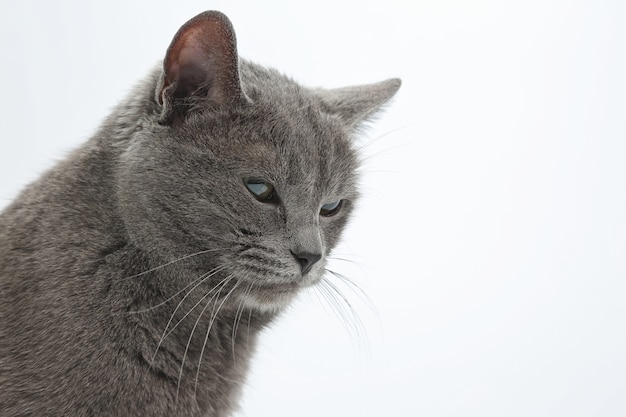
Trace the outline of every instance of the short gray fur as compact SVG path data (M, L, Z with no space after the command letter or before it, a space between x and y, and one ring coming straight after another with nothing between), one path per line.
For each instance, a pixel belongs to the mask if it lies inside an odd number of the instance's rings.
M0 215L0 416L227 416L236 408L238 396L259 331L269 324L302 288L316 284L325 272L326 257L336 244L358 196L356 187L358 159L352 139L357 128L384 105L397 91L401 82L396 78L376 84L332 90L306 88L275 71L238 58L231 22L219 12L204 12L183 25L167 51L165 60L114 109L94 137L24 190ZM243 183L246 177L261 178L273 184L279 199L276 203L257 201ZM308 273L302 273L297 253L316 253L321 256ZM319 216L321 205L343 199L341 210L332 217Z

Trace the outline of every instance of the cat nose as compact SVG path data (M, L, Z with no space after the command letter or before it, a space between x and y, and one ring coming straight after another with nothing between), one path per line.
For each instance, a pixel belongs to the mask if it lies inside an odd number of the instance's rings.
M304 252L298 253L291 251L293 255L299 263L301 268L301 271L303 275L309 272L313 265L321 259L321 254L315 254Z

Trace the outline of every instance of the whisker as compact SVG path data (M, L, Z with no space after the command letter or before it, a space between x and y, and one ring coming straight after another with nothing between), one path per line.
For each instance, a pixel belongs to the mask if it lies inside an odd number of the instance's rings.
M199 305L210 296L212 295L218 286L223 284L228 278L228 277L221 280L215 287L210 290L205 294L184 314L182 318L177 321L169 330L165 335L165 338L169 337L175 330Z
M209 299L197 318L191 331L188 339L183 357L181 363L178 380L177 387L176 396L176 400L178 400L184 365L189 348L197 327L206 310L213 300L218 297L224 287L233 279L233 275L229 275L226 279L223 280L221 284L215 287L214 289L219 287L219 291L213 296Z
M204 282L211 277L213 272L217 272L218 267L202 275L197 279L193 281L188 284L183 288L170 297L163 301L155 305L145 309L125 312L124 314L135 314L148 312L158 308L166 304L181 294L190 287L195 286L189 291L192 291ZM181 300L184 301L185 297Z
M248 352L250 351L250 347L249 343L250 339L250 330L251 326L250 324L252 320L252 308L249 309L248 320L247 332L246 345L246 351Z
M410 123L410 124L398 127L384 133L376 137L357 147L355 151L360 152L376 143L382 139L390 135L398 132L404 130L411 128L417 125L417 123Z
M369 351L369 344L365 328L356 310L349 301L338 288L331 281L324 277L321 281L327 289L329 295L336 301L335 305L339 308L339 314L345 317L343 313L348 313L351 319L350 321L346 320L345 324L351 324L351 326L347 326L348 331L352 331L357 340L361 341L363 346ZM347 307L347 310L341 307L343 306ZM339 301L343 301L343 304Z
M356 296L360 298L363 303L379 318L379 314L375 305L375 304L369 295L352 279L346 276L345 275L329 269L324 269L329 273L343 282Z
M314 294L319 304L327 315L337 314L336 310L334 310L334 307L330 306L330 302L324 292L328 290L324 286L324 281L320 282L321 285L318 289L318 286L310 287L309 288L310 291L306 291L310 298L311 296L311 292ZM329 306L331 308L332 312L328 310Z
M209 272L190 290L186 293L172 313L158 343L154 354L151 363L154 362L159 349L163 342L177 327L188 315L222 283L227 279L225 277L217 286L212 289L199 300L170 330L169 328L174 318L176 313L180 308L187 297L200 285L222 270L226 268L226 266L222 266L216 268Z
M196 396L200 370L203 356L209 337L210 332L215 321L217 316L228 299L232 293L233 293L240 283L240 281L236 281L233 287L226 295L211 317L207 331L205 337L204 343L199 356L198 365L196 373L194 389L194 397Z
M348 330L350 330L347 321L344 311L337 298L328 287L328 285L325 279L321 279L319 288L315 287L323 297L324 302L329 306L332 312L336 317L340 319L341 324Z
M330 260L335 260L344 262L352 264L360 267L361 265L360 263L354 260L348 259L344 257L332 255L329 255L328 258Z
M360 160L362 165L364 165L369 162L373 159L390 153L399 149L402 149L413 145L414 143L410 142L408 143L404 143L394 146L386 148L380 151L362 156Z
M122 279L123 280L127 280L139 277L154 271L161 269L178 262L197 256L207 253L223 250L230 249L228 248L216 248L214 249L209 249L201 251L187 255L181 257L158 266L142 272Z
M353 328L344 308L337 297L328 286L328 283L324 280L320 281L319 291L322 296L323 294L323 299L330 308L334 316L338 318L340 323L351 335L356 333Z
M233 364L235 361L236 356L235 351L235 343L237 335L239 325L241 321L243 314L244 310L243 306L245 302L246 297L248 297L252 288L252 283L250 283L247 289L243 295L239 303L235 317L233 326L231 347L232 347Z

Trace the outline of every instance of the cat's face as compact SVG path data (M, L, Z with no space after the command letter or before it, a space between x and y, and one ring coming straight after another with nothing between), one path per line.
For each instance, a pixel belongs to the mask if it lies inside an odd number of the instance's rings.
M150 246L181 256L206 250L213 251L194 258L193 267L196 274L223 268L209 283L232 276L247 304L260 308L275 308L283 305L299 288L316 283L324 273L327 255L336 244L357 197L356 182L357 156L347 130L338 118L322 110L314 92L294 87L291 96L282 98L270 91L263 95L256 86L249 89L253 104L225 113L205 113L189 118L185 125L173 128L163 127L137 135L135 144L125 156L129 191L141 213L135 220L143 224L137 229L152 230Z
M174 70L168 69L168 55L157 93L162 124L146 124L146 128L135 135L123 156L119 179L120 198L126 213L127 228L137 244L165 262L197 254L177 263L176 269L183 282L201 279L206 293L213 291L234 307L246 307L264 311L281 309L301 288L316 284L324 274L327 256L337 243L358 195L356 187L358 160L352 141L354 127L393 95L399 86L398 81L337 90L314 90L304 88L274 71L238 59L232 49L216 53L210 45L202 62L223 59L228 62L217 67L236 73L204 75L212 80L193 85L206 68L197 68L197 61L179 58ZM167 54L187 46L176 45L177 39L187 42L193 34L186 37L177 35ZM224 31L222 17L208 21ZM234 49L234 34L228 32L231 39Z

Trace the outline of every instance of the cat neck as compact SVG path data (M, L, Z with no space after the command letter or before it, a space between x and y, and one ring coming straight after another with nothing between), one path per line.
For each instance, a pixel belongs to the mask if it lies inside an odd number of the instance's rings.
M120 344L119 349L127 350L139 363L142 371L134 385L141 389L157 384L165 387L181 407L191 405L203 410L220 402L234 405L245 379L251 358L255 350L259 333L275 318L276 313L261 313L244 309L242 304L235 303L229 304L206 297L206 292L182 290L187 284L177 272L161 268L139 275L137 271L150 271L149 264L144 252L128 245L108 257L107 262L113 266L135 264L133 273L123 272L128 279L121 280L109 290L105 303L114 309L111 316L116 323L114 342ZM170 288L165 282L175 283Z

